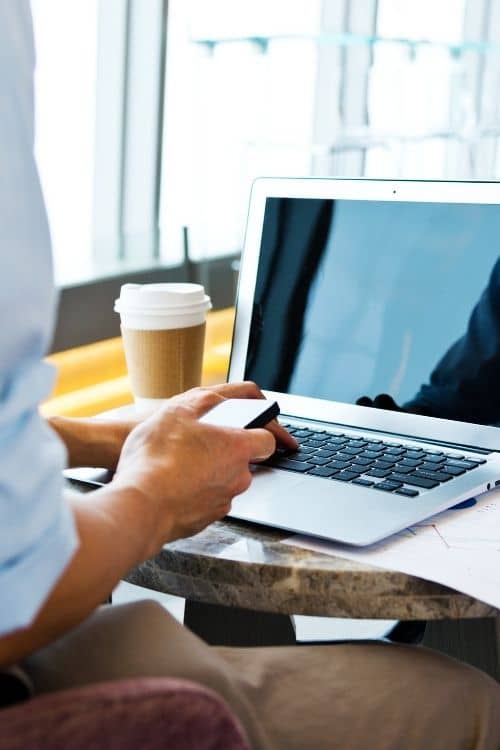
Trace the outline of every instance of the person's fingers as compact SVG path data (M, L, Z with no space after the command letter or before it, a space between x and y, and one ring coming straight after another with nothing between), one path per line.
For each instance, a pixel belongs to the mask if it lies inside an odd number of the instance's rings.
M255 383L251 381L242 381L244 382L227 383L211 386L210 390L214 391L225 398L256 398L261 399L265 398L263 393Z
M374 405L372 399L366 396L360 396L356 401L356 405L367 407L373 407Z
M275 420L273 420L266 425L266 429L270 431L274 436L278 444L283 446L292 450L297 450L299 444L297 440L284 428Z
M212 386L212 390L225 398L251 398L264 399L265 397L259 387L253 381L245 381L236 383L228 383ZM275 436L276 442L285 447L295 451L298 447L298 443L276 420L272 420L265 427Z
M377 408L394 411L401 411L401 409L391 396L387 394L380 394L375 397L373 405Z
M266 429L251 429L249 430L245 430L247 450L250 462L264 460L273 454L276 448L276 441L273 434Z
M175 404L171 404L170 407L174 406L187 409L192 417L198 419L224 400L224 397L212 390L201 388L199 389L194 389L178 397L175 397ZM169 410L169 405L165 406L166 414Z

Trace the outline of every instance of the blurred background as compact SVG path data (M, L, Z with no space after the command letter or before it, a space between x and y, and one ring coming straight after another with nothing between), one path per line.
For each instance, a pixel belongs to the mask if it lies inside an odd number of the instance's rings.
M496 179L500 174L500 0L280 0L49 0L32 0L37 54L37 133L36 150L52 228L56 278L65 303L75 289L81 301L104 285L108 295L124 280L196 279L207 285L217 308L230 306L243 241L250 185L256 176L361 176L399 178ZM86 343L96 338L97 325L73 322L71 331L61 334L60 343ZM103 337L115 333L116 321L96 304L95 311Z

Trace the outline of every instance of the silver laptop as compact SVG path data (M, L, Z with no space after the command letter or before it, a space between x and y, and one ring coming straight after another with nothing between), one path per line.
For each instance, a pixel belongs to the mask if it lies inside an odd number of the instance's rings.
M255 467L252 486L233 501L232 517L357 545L367 545L500 484L500 402L500 187L497 183L319 179L264 179L256 180L252 190L238 291L229 380L254 379L281 408L281 419L295 435L301 446L295 454L280 451L264 466Z

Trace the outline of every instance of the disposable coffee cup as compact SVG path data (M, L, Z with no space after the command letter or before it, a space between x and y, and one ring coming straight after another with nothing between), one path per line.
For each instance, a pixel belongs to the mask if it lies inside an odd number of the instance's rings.
M200 385L201 379L207 311L211 308L211 302L201 285L186 283L159 283L155 284L126 284L121 287L120 296L115 302L114 310L120 314L122 338L131 386L135 401L139 404L157 403L190 388Z

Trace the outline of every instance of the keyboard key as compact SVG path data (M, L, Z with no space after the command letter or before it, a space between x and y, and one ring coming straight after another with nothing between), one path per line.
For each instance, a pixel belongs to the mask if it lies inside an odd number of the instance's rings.
M326 450L323 448L317 450L314 454L315 456L325 458L330 458L334 456L336 452L336 450Z
M424 462L419 465L419 466L415 468L420 472L421 471L443 471L442 464L433 463L429 462Z
M403 483L412 485L427 489L431 489L440 485L437 481L429 479L422 477L416 477L413 475L400 475L392 473L389 478L393 481L398 481Z
M351 465L350 470L358 472L362 474L366 473L368 470L372 468L372 465L362 465L357 462L357 460L355 460Z
M359 455L355 457L354 461L357 465L366 466L372 466L374 463L374 461L363 457Z
M349 445L342 447L342 452L345 454L353 455L357 455L361 452L361 448L356 448Z
M409 459L418 459L423 457L424 453L425 452L421 449L410 449L405 451L404 455Z
M422 463L422 462L423 461L415 459L405 458L400 461L398 461L398 465L406 466L415 467Z
M312 475L317 476L328 478L332 476L337 473L337 470L329 467L321 466L320 467L312 468L308 473L308 475Z
M486 459L466 457L465 456L465 460L471 463L473 463L477 465L481 465L486 463Z
M281 458L274 458L272 457L265 463L271 466L290 470L298 472L304 472L311 469L311 464L291 459Z
M330 460L330 457L317 457L316 454L315 455L309 456L308 455L307 461L311 464L318 466L322 466L326 464L329 464Z
M299 450L298 452L290 454L285 454L284 458L289 458L293 460L302 461L308 461L314 454L307 453L303 453L303 452Z
M477 468L478 464L468 460L448 459L447 462L448 465L456 466L460 468L463 468L467 470Z
M376 469L371 469L370 471L366 472L368 476L370 476L378 478L384 478L388 476L391 472L391 470L389 469L378 469L374 468Z
M340 460L352 462L356 458L356 454L354 454L347 452L343 449L337 452L335 458L336 460Z
M341 436L328 435L328 442L331 444L343 444L347 442L347 440L345 437Z
M380 469L386 469L391 468L398 462L394 459L395 460L388 460L387 461L385 457L382 459L380 459L376 461L376 463L375 468Z
M374 488L385 491L392 492L397 489L403 486L401 482L384 481L374 485Z
M352 479L352 484L356 484L362 486L369 487L374 485L375 483L366 479L362 478Z
M424 461L426 462L433 463L437 464L445 462L446 459L444 455L438 455L434 454L426 453L424 457Z
M332 467L332 468L341 470L347 468L351 465L350 462L343 461L335 459L329 462L328 466Z
M365 450L359 455L361 456L370 459L375 459L383 455L383 452L378 450Z
M442 470L449 474L453 476L458 476L463 474L466 473L466 469L456 466L448 464L444 464L442 467Z
M394 471L401 474L406 474L411 473L415 471L415 467L414 466L410 466L402 465L401 463L397 463L393 468Z
M410 475L416 477L421 477L434 480L440 482L446 482L454 477L450 474L439 471L423 471L420 466L414 474Z
M349 440L348 442L350 447L355 448L361 448L366 446L367 445L366 441L360 440Z
M308 447L319 448L323 447L325 441L320 439L321 440L312 439L309 439L305 440L304 445Z
M408 488L403 487L401 488L396 490L395 493L396 494L409 497L413 497L418 496L419 492L415 490Z
M339 444L335 444L327 443L322 446L321 445L321 450L326 450L331 451L337 453L343 449L343 445Z
M299 452L305 455L306 454L311 454L318 450L312 447L309 447L305 445L300 445L298 451Z
M401 447L388 447L390 448L386 448L384 452L387 454L399 455L405 452L405 449Z
M343 471L336 474L331 478L335 480L348 481L355 479L356 479L360 476L358 473L347 471Z
M293 431L294 437L302 439L303 438L311 437L314 433L312 431L304 429L296 429Z

